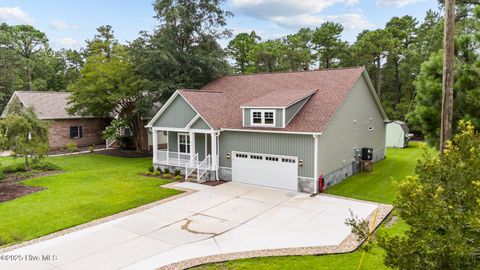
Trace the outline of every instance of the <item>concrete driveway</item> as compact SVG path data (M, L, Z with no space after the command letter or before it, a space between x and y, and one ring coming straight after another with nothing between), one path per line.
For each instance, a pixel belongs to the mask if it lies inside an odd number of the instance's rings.
M205 256L268 249L339 245L351 232L344 224L345 218L350 217L349 209L359 217L365 218L377 208L377 204L350 200L321 195L314 197L304 194L230 182L216 187L187 183L177 184L180 186L199 190L194 193L138 213L28 246L3 254L41 256L35 261L10 262L0 261L0 269L152 269L185 260ZM51 255L50 260L45 256L42 262L41 255Z

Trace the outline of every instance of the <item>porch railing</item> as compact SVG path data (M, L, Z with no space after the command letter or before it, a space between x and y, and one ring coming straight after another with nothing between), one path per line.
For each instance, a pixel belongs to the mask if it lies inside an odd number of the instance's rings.
M156 163L164 164L169 165L176 166L180 166L184 167L189 161L190 163L190 154L174 152L169 151L165 150L157 150L157 154Z
M206 155L208 156L197 166L197 182L200 182L200 180L206 172L210 169L212 164L212 160L210 155Z
M190 161L186 163L185 168L185 179L187 179L197 167L199 162L198 157L198 153L196 153L194 157L189 160Z

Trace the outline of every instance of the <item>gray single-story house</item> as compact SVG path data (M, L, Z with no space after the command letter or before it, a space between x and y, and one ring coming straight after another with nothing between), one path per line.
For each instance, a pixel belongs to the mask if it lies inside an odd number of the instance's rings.
M153 142L153 163L155 167L179 169L188 177L194 174L199 182L203 179L220 179L317 194L319 178L323 177L326 186L330 186L355 173L361 158L362 148L373 150L371 158L375 161L385 158L385 132L388 119L366 71L363 67L261 74L225 76L214 80L199 90L177 90L146 126L153 132L167 132L167 149L158 150L157 142Z

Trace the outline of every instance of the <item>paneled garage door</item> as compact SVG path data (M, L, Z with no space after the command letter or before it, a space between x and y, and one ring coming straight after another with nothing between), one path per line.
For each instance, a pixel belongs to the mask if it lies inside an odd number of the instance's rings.
M290 156L283 156L254 153L247 153L232 151L232 181L271 187L285 189L294 191L298 191L298 158Z

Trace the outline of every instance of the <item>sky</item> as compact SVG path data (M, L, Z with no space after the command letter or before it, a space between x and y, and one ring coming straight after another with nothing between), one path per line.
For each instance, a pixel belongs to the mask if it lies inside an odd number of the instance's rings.
M223 4L224 9L233 12L234 16L229 18L227 27L235 34L254 30L263 40L277 38L297 31L302 27L318 27L322 22L331 21L341 23L345 30L342 37L345 41L354 42L357 34L365 29L372 29L383 28L388 20L394 16L410 15L422 21L428 9L439 10L437 0L281 0L226 0ZM29 24L46 33L53 49L72 48L77 49L85 45L85 40L90 39L95 35L97 27L103 25L112 25L116 38L122 43L133 40L138 36L138 32L143 30L152 31L157 23L152 5L153 0L0 0L0 22L5 22L9 24ZM219 41L224 46L228 43L227 39Z

